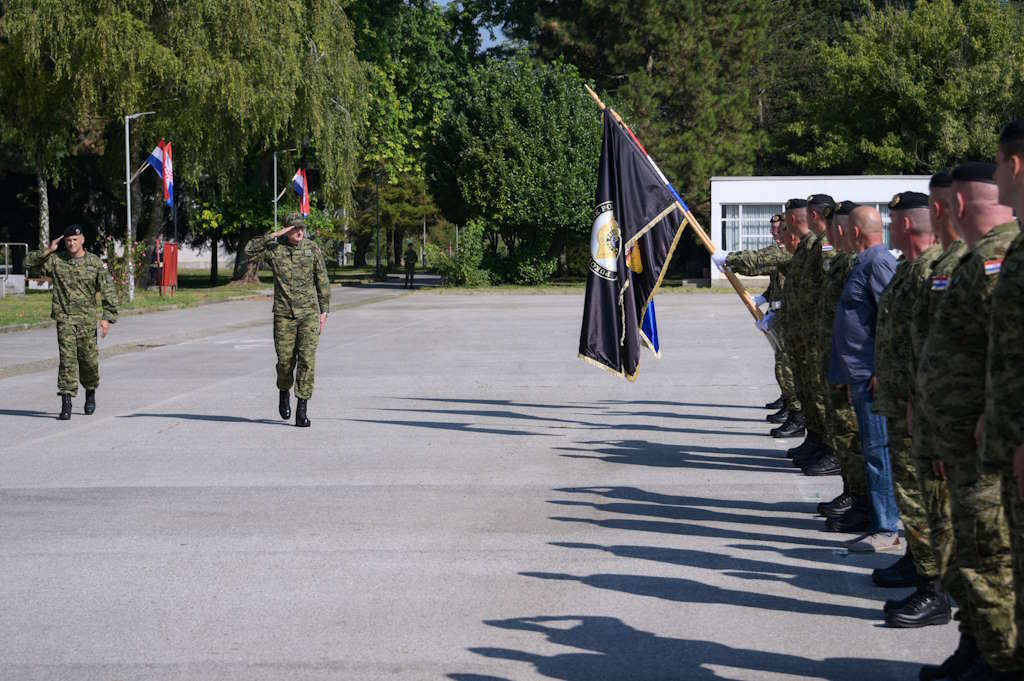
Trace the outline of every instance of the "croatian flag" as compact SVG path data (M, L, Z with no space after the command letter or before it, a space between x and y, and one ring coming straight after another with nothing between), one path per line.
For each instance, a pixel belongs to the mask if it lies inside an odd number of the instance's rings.
M173 206L173 173L172 152L171 143L161 139L160 143L151 153L145 161L150 166L161 176L164 192L164 201L169 206Z
M306 174L305 170L300 168L296 172L292 179L293 188L300 198L300 213L304 216L308 216L310 211L308 185Z

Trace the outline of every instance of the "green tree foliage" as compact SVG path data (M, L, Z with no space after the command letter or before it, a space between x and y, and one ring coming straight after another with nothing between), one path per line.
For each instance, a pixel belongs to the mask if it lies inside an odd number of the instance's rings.
M1000 126L1020 111L1024 85L1024 25L1019 4L980 0L935 0L918 2L912 10L894 5L877 10L844 25L839 39L832 44L815 40L816 55L824 73L818 89L808 89L799 102L800 116L789 125L792 134L809 142L804 153L793 153L790 158L802 168L815 171L862 173L930 172L968 158L993 158Z
M492 267L509 281L528 282L552 273L558 257L570 244L589 238L590 220L600 144L600 117L583 89L583 83L574 67L559 63L544 66L521 54L509 60L492 59L469 74L463 87L456 95L429 157L431 189L448 220L463 224L475 219L484 222Z

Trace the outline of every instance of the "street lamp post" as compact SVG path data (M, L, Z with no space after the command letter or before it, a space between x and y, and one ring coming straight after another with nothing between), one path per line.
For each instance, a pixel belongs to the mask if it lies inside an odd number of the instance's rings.
M125 258L128 277L128 295L129 301L133 301L135 287L133 254L133 240L130 187L132 180L130 154L130 121L145 116L154 114L154 111L150 111L125 115L125 143L126 165L126 206L127 220L125 254Z

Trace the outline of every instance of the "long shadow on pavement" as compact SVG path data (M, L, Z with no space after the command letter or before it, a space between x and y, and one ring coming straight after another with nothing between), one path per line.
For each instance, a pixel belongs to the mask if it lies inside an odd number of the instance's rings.
M644 440L621 440L578 443L598 445L594 447L558 447L557 451L574 452L585 452L580 454L560 454L564 458L594 459L618 464L670 468L687 468L713 470L738 470L794 473L798 472L788 459L782 458L772 450L741 448L727 448L693 447L651 442Z
M506 630L535 632L544 635L548 643L577 649L584 652L569 652L546 655L508 648L474 647L471 651L486 658L521 662L533 665L536 672L546 677L566 681L648 681L670 679L685 681L721 681L722 677L709 667L714 666L815 679L864 679L866 674L874 681L916 678L919 665L910 662L873 660L866 658L829 658L819 661L791 655L733 647L709 641L669 638L632 628L616 617L566 615L530 617L485 621L490 626ZM454 681L503 681L498 677L453 673L447 676Z
M361 419L342 419L359 423L381 424L458 431L482 434L512 435L525 436L550 436L553 434L521 430L512 430L486 427L471 423L444 422L432 421L408 421Z
M586 507L601 512L633 517L640 516L671 520L747 524L781 529L818 530L822 525L820 519L805 516L797 517L754 515L716 511L702 507L670 506L654 504L618 502L604 504L579 500L549 500L548 503L563 506Z
M56 419L57 415L55 412L44 412L33 410L24 410L0 409L0 415L29 417Z
M134 413L132 414L120 415L116 418L163 418L211 422L244 423L266 424L273 425L290 425L288 421L279 419L275 420L269 419L258 419L224 415L195 414L185 413Z
M788 501L774 502L767 502L751 500L721 499L688 496L670 495L646 491L636 487L614 486L590 486L586 487L577 487L557 488L553 491L559 492L596 495L611 499L620 499L673 506L700 506L786 513L805 513L814 511L814 504Z

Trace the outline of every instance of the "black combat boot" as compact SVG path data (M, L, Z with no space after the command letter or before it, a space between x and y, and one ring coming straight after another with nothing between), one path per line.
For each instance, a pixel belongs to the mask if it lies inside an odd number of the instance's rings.
M959 645L955 652L940 665L926 665L921 668L919 675L919 681L938 681L942 679L952 678L965 671L980 654L975 640L971 635L961 634Z
M917 628L932 625L949 623L951 616L951 605L949 597L942 586L939 579L933 580L923 580L905 604L900 607L888 610L885 614L885 621L888 626L898 628Z
M784 404L779 410L766 416L766 421L776 424L783 424L788 420L790 412Z
M830 451L822 457L814 462L802 467L802 471L805 476L824 476L841 475L841 469L838 458Z
M765 404L765 409L779 409L785 406L784 398L781 394L777 399L771 402Z
M905 588L915 586L919 580L914 565L911 550L908 545L905 555L888 567L875 569L872 573L872 580L877 586L885 588ZM886 612L892 608L887 600Z
M95 412L96 407L95 396L95 389L86 389L85 395L84 414L91 415Z
M799 412L791 411L786 422L770 431L771 436L779 439L801 437L806 434L804 416Z
M290 418L291 414L290 400L289 391L283 390L279 392L279 414L283 420L287 420Z
M62 408L59 416L59 420L70 420L72 411L72 397L67 394L61 394Z
M310 421L307 417L307 400L302 398L298 398L297 403L295 417L295 425L298 427L310 427Z
M800 445L791 448L787 450L786 454L788 458L806 457L816 452L820 447L820 441L816 434L811 431L807 431L805 439Z
M822 502L818 504L817 509L818 514L827 517L834 517L840 515L852 506L854 498L845 488L844 483L844 491L829 502Z
M867 531L872 525L873 517L869 499L865 496L856 498L850 508L840 516L828 518L825 524L825 530L831 532L856 533Z

